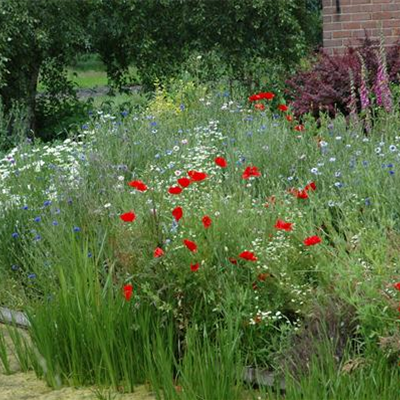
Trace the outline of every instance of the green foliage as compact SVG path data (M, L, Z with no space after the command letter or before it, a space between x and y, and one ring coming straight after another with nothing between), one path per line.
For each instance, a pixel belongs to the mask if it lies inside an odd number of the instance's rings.
M93 34L93 48L100 53L110 77L118 86L122 86L126 78L125 74L131 62L138 68L142 83L151 87L157 78L162 80L180 71L182 62L190 63L194 54L207 55L206 58L213 61L212 65L216 70L216 76L220 76L222 71L229 71L230 78L245 81L253 81L253 75L247 68L252 59L272 60L287 67L295 64L303 54L309 44L315 40L310 32L311 26L316 30L320 30L320 22L313 15L319 15L317 11L308 9L304 0L282 0L278 2L270 0L247 1L231 0L220 2L211 2L204 0L193 2L169 0L157 1L118 0L111 3L107 1L93 1L93 11L90 24ZM310 24L310 17L314 19Z
M85 17L87 8L84 2L77 0L68 1L64 0L39 0L35 1L21 0L1 0L0 19L0 53L1 57L0 66L1 85L0 90L0 96L7 112L15 101L24 105L27 112L27 131L31 130L35 131L43 127L42 120L57 112L60 104L74 101L74 95L72 87L65 74L65 67L79 49L84 49L85 43ZM49 100L48 105L55 104L54 109L48 106L44 108L36 102L37 88L39 76L44 83Z

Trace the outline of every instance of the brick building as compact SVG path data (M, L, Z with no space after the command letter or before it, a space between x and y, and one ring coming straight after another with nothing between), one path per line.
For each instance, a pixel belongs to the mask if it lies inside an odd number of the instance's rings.
M341 52L349 45L358 45L359 39L365 37L365 31L370 37L379 38L382 29L387 44L391 44L400 39L400 0L323 0L323 36L324 48L330 53L337 52Z

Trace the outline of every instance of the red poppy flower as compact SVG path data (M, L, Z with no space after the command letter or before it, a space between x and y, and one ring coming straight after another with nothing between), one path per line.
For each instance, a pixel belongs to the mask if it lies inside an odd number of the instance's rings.
M303 243L307 246L310 246L318 244L322 242L322 239L320 237L316 236L311 236L306 238Z
M316 185L315 182L311 182L305 186L304 190L307 191L311 189L313 191L317 190L316 189Z
M120 219L125 222L133 222L136 218L135 212L131 211L120 215Z
M237 265L237 260L236 259L231 257L232 258L229 258L230 263L234 265Z
M243 179L248 179L251 177L257 177L261 176L261 172L259 171L257 167L253 166L248 166L243 173L242 176Z
M131 284L126 284L128 285L124 285L123 290L126 301L129 301L131 298L133 294L133 285Z
M212 221L210 217L209 216L205 216L202 218L202 222L205 229L206 227L206 229L210 227L212 223Z
M399 291L400 291L400 282L398 282L394 284L394 288Z
M279 110L283 112L287 112L289 108L288 107L288 106L284 104L280 104L278 107Z
M180 218L181 219L183 215L183 210L182 208L178 206L179 207L174 208L172 212L172 214L176 221L179 222Z
M187 239L184 239L183 244L184 242L184 244L191 252L195 252L197 251L197 247L196 243Z
M252 284L252 288L254 291L258 290L258 286L256 282L253 282Z
M138 190L143 192L147 190L148 189L147 185L143 182L139 180L136 180L129 182L128 185Z
M263 92L256 94L252 95L249 97L249 101L256 101L265 99L268 100L272 100L275 96L275 94L271 92Z
M279 230L290 231L292 230L292 227L293 223L285 222L282 220L278 219L274 227Z
M293 120L293 116L289 115L285 115L287 116L285 117L288 122L292 122Z
M216 164L217 165L222 168L226 168L228 164L227 163L226 159L222 157L218 157L214 160Z
M258 280L263 282L271 275L268 273L260 273L257 277Z
M256 94L249 96L249 101L252 101L250 102L261 100L262 98L260 94Z
M192 272L196 272L199 268L200 264L198 263L194 263L196 264L190 264L190 268Z
M271 100L275 97L275 94L271 92L265 92L260 94L262 98L262 99Z
M200 172L192 170L187 172L189 173L188 174L192 181L193 181L197 182L202 181L207 178L207 174L203 172Z
M294 128L294 130L299 131L297 132L301 132L305 130L305 129L304 125L300 124L298 126L297 124Z
M261 103L257 103L256 105L255 103L255 107L254 105L255 109L256 109L260 111L264 111L265 109L265 105Z
M191 182L189 178L184 177L177 180L177 181L180 186L184 188L185 188L189 186Z
M295 194L297 198L302 199L308 199L308 194L306 190L299 190L301 191L296 190Z
M239 254L239 258L241 258L248 261L257 261L258 258L252 252L248 251L243 251L243 252Z
M177 195L181 193L182 193L182 188L178 186L173 186L169 188L168 191L170 194Z
M158 258L164 255L164 251L160 248L158 246L154 251L154 258Z

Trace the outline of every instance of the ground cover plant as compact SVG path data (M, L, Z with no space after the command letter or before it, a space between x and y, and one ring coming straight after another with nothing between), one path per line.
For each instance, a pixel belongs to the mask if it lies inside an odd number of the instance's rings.
M1 159L0 303L26 312L30 322L30 343L15 335L13 341L23 368L31 368L55 389L62 384L112 386L121 391L132 391L145 382L157 398L186 399L280 398L280 376L286 376L286 398L327 399L396 398L398 377L398 299L400 228L398 205L399 192L400 128L398 107L378 113L368 136L362 123L348 122L345 117L296 120L285 100L271 92L256 93L248 98L235 99L226 91L210 91L192 84L170 96L161 87L144 112L93 113L80 132L54 145L24 141ZM251 389L244 383L243 372L248 366L277 371L277 379L272 389ZM7 370L7 356L0 336L0 359Z

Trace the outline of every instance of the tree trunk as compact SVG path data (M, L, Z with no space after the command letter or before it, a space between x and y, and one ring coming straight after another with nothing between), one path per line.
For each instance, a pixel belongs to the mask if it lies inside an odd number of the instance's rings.
M36 131L37 126L36 113L36 104L37 88L40 69L40 63L37 63L32 66L31 74L28 78L27 85L27 91L28 89L26 103L27 123L27 127L30 134L34 135Z

